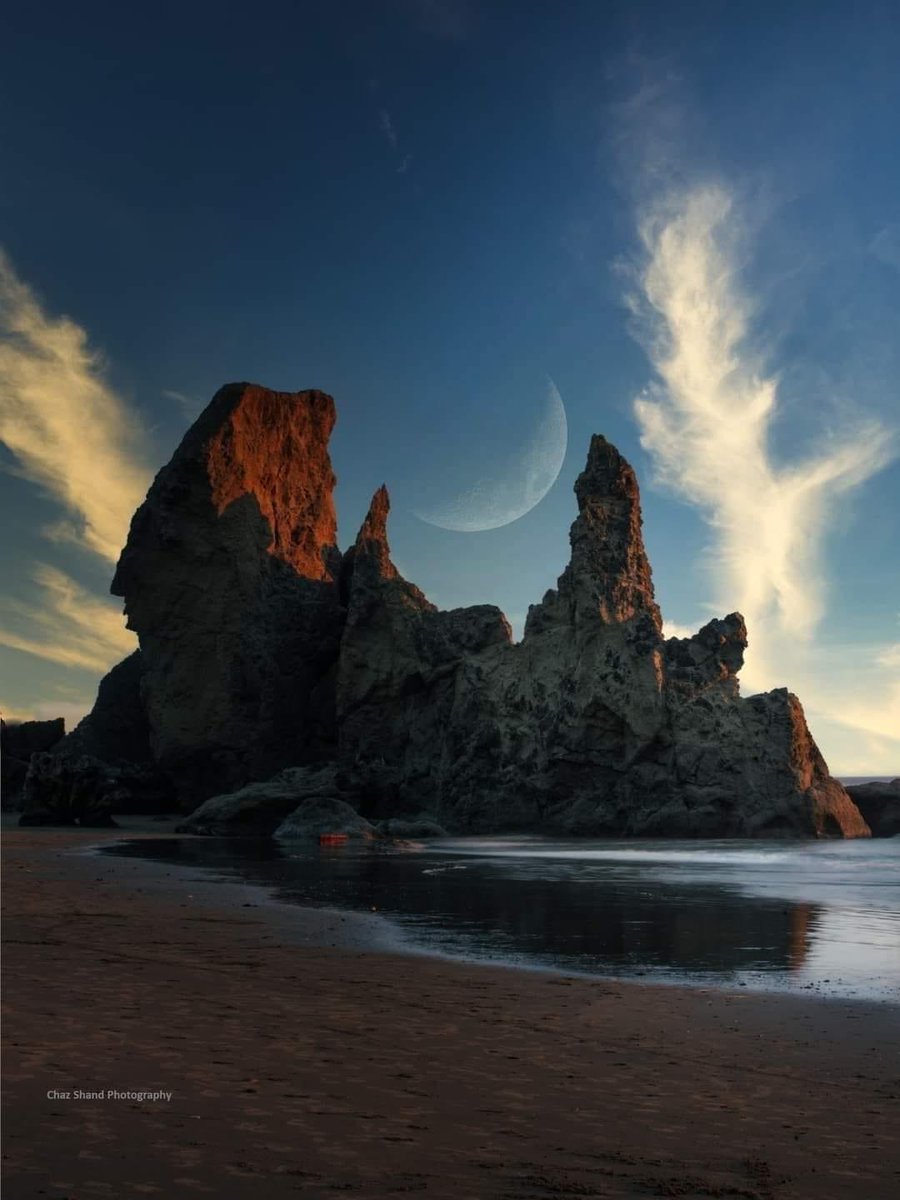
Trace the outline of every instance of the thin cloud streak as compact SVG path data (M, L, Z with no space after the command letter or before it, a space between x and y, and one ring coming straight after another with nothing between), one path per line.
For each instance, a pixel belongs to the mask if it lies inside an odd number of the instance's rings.
M829 713L832 719L885 736L890 728L875 710L896 711L897 695L885 664L874 654L866 670L868 685L878 685L877 699L829 695L829 681L816 672L810 643L825 612L828 591L822 545L837 503L887 464L897 454L896 434L870 418L820 438L818 447L801 460L782 465L773 456L770 434L779 410L777 380L747 348L755 309L739 280L740 216L734 196L722 185L707 185L672 193L646 211L638 227L645 254L633 307L640 336L659 379L633 403L643 444L653 461L659 481L699 509L714 533L710 556L716 610L742 610L751 638L744 678L751 690L804 683L808 706Z
M131 515L144 497L151 475L140 449L141 430L138 422L104 379L99 355L89 347L84 329L66 317L53 317L45 312L28 286L18 278L5 254L0 249L0 437L18 461L20 474L43 488L63 505L69 518L46 531L52 537L65 537L110 561L116 560L126 535Z
M60 717L64 718L66 731L70 732L90 710L92 706L90 699L57 701L59 700L39 701L25 709L9 705L0 700L0 715L7 724L15 724L36 720L43 721L50 720Z
M175 390L166 389L161 392L162 396L176 404L180 409L183 416L191 422L196 420L203 408L203 403L198 399Z
M104 673L138 646L135 636L126 629L119 604L98 598L59 569L40 563L34 571L34 580L41 593L37 605L7 601L0 616L0 645L64 666Z

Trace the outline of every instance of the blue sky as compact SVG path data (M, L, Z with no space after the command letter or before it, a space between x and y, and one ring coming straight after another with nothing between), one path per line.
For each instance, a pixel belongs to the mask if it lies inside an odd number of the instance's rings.
M336 396L340 421L333 441L342 545L351 542L374 488L386 481L394 499L391 541L398 566L442 606L494 601L519 624L566 563L573 485L593 432L604 432L635 465L642 483L646 537L663 614L677 626L695 628L713 613L743 607L751 629L745 691L786 684L799 693L833 771L900 773L900 554L898 548L900 386L900 12L894 4L559 3L386 0L381 3L261 4L237 12L204 3L154 6L48 4L8 14L0 57L0 408L3 583L0 587L0 706L11 715L76 715L89 707L102 669L130 648L107 584L130 510L197 412L223 382L246 378L280 389L320 387ZM554 489L514 524L479 534L441 531L414 517L425 496L470 486L479 470L521 457L539 420L550 376L562 395L569 422L568 453Z

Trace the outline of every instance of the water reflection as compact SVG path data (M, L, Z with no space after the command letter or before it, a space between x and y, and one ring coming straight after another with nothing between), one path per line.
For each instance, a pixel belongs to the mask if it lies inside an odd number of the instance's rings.
M855 860L840 858L843 873L834 874L833 860L767 850L679 850L677 846L603 849L534 843L445 843L411 852L354 846L289 851L271 842L224 839L189 839L130 843L114 849L117 853L145 856L209 870L269 888L279 899L301 904L379 912L395 920L415 944L437 952L606 974L643 974L717 982L808 986L822 982L809 972L812 960L831 974L825 991L887 995L900 977L900 919L888 908L853 909L795 898L806 872L812 894L859 892Z
M791 931L790 938L789 967L791 971L795 973L801 971L806 964L809 952L812 919L815 910L812 905L805 903L797 903L790 910Z
M359 845L289 850L267 840L169 839L122 844L111 851L201 868L266 887L281 901L379 913L392 919L412 945L433 952L611 975L639 975L734 985L819 988L826 993L891 997L900 991L900 848L857 849L847 843L845 853L813 844L785 849L734 843L682 848L676 843L645 843L635 847L595 843L451 841L406 850Z

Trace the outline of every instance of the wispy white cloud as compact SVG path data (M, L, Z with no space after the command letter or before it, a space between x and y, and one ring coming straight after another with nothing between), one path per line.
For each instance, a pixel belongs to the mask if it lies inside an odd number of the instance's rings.
M193 422L199 415L203 407L202 401L175 390L166 389L161 392L163 397L175 403L181 410L183 416Z
M37 601L31 605L6 599L0 607L0 644L69 668L79 668L94 672L103 672L136 649L136 637L126 629L119 604L98 598L56 567L40 564L34 570L34 580L39 592Z
M778 410L778 380L749 349L755 307L740 279L742 219L735 196L724 186L712 184L672 191L645 210L639 226L644 252L633 309L658 380L634 402L642 443L653 459L659 480L700 509L714 535L710 555L713 605L721 612L740 608L747 621L750 643L743 679L751 691L788 683L809 706L841 724L889 738L900 730L899 695L884 647L869 654L864 685L845 674L843 693L834 688L834 661L830 674L815 666L818 652L811 644L826 608L828 588L822 545L839 502L896 456L897 433L871 417L835 425L810 438L804 457L785 463L774 455L770 438Z
M405 175L411 167L414 157L411 153L402 153L399 135L388 110L380 109L378 115L379 128L387 141L394 159L397 160L396 173Z
M86 332L70 318L49 316L26 284L19 279L5 254L0 250L0 436L17 460L19 473L51 494L63 507L67 517L45 533L75 541L108 560L116 560L127 533L130 517L144 496L151 474L142 454L140 424L107 382L99 355L89 347Z
M378 117L379 123L379 127L393 150L397 151L399 142L398 136L393 124L390 114L386 109L380 109Z

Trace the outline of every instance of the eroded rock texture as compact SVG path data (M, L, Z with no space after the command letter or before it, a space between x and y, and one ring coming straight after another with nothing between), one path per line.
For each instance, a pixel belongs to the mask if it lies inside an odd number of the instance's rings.
M364 780L378 800L377 816L429 808L447 828L485 831L539 828L583 835L736 836L866 835L867 827L841 785L832 780L806 725L800 702L783 689L742 701L737 679L748 637L739 613L711 622L690 639L664 639L642 538L639 492L632 468L605 439L596 436L575 488L579 512L571 531L572 559L557 584L529 613L523 641L513 645L502 613L487 607L440 613L392 568L385 535L386 495L378 492L354 550L338 676L339 751L343 762Z
M141 692L154 759L173 779L182 793L197 798L271 774L284 766L333 753L335 736L331 679L340 630L337 578L340 563L332 495L335 481L327 445L335 420L334 402L322 392L279 393L242 383L222 388L156 478L135 517L112 584L112 592L124 598L129 627L139 635L142 664Z
M386 489L377 491L355 544L346 554L341 583L347 609L337 672L336 702L339 758L361 781L363 813L368 818L382 819L434 808L443 772L448 724L455 718L456 691L470 671L478 675L494 647L510 647L511 636L509 624L497 607L484 606L441 612L413 585L404 580L391 563L385 528L389 505Z
M742 700L737 683L748 634L738 613L710 622L690 639L665 639L642 537L638 486L632 468L603 437L594 437L575 491L579 510L571 531L571 561L554 588L530 609L522 642L514 645L505 616L491 605L441 612L393 567L387 539L388 493L377 491L355 543L343 557L337 549L328 440L335 418L333 402L321 392L276 393L246 383L222 388L156 479L135 518L113 582L142 648L104 681L95 711L72 736L74 750L109 761L116 748L174 780L188 807L213 796L187 823L193 828L308 829L344 804L366 821L437 821L449 831L533 829L588 835L765 836L866 836L868 828L843 787L831 778L806 725L799 700L783 689Z

